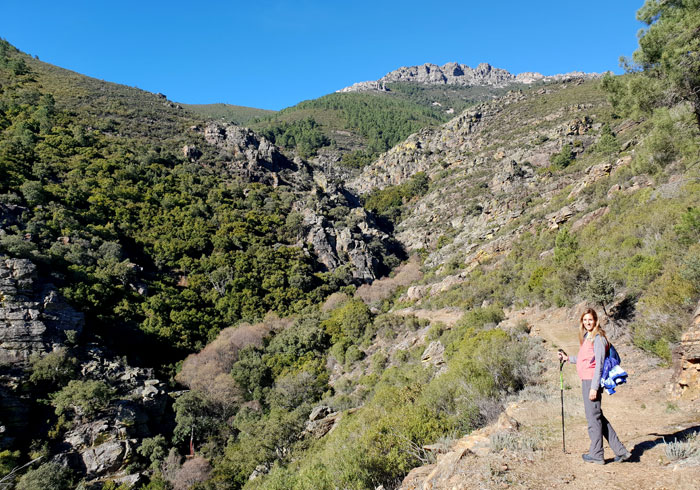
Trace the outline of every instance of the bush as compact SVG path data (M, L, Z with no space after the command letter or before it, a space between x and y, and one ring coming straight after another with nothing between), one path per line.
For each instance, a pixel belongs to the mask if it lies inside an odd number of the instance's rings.
M700 454L700 438L696 432L679 441L677 438L672 442L665 441L664 448L665 453L669 460L673 461L677 461L690 458Z
M700 207L691 207L681 216L678 224L673 227L678 237L679 243L685 246L689 246L698 243L700 240Z
M150 467L153 469L157 469L162 461L164 460L168 453L167 446L167 442L164 436L159 434L151 438L147 438L143 439L140 446L138 447L137 452L142 456L146 458L150 461Z
M670 344L678 342L682 333L690 322L691 313L697 302L699 292L694 285L682 276L676 267L670 264L666 271L652 282L641 297L637 306L639 319L633 326L633 340L639 346L656 354L669 361L671 356Z
M333 311L328 319L321 324L326 332L331 338L331 342L334 343L344 338L355 340L361 339L364 334L367 327L371 325L372 317L371 313L367 305L360 300L352 299Z
M272 325L264 322L256 324L244 324L222 330L214 341L209 344L199 353L190 355L185 359L182 369L176 377L177 381L200 393L224 412L224 417L232 412L237 404L240 403L243 395L240 388L230 373L239 355L239 351L248 347L262 346L263 339L270 333Z
M620 145L610 127L607 123L602 127L600 136L594 147L595 152L603 155L610 156L617 154L620 149Z
M70 356L66 348L62 347L43 356L36 354L30 356L31 373L29 381L35 384L47 385L53 388L59 388L67 383L77 375L78 360Z
M45 463L37 468L29 471L21 477L16 487L16 490L35 490L39 489L62 490L70 490L74 488L74 476L72 471L68 468L56 463Z
M197 456L184 462L180 469L177 471L175 480L172 482L175 490L187 490L193 488L194 485L207 481L210 477L211 473L211 465L206 459Z
M536 450L538 446L538 442L535 438L512 432L496 432L490 436L491 451L498 452L504 449L510 451L526 451L531 452Z
M0 479L9 473L16 467L21 455L20 451L12 451L7 449L0 452Z
M565 143L559 153L553 154L550 158L550 163L555 167L559 169L563 169L569 166L575 157L575 154L573 153L571 145Z
M115 396L115 390L102 381L86 380L71 380L66 387L51 396L51 403L55 409L55 413L59 416L72 413L75 416L89 418L105 410L109 405Z

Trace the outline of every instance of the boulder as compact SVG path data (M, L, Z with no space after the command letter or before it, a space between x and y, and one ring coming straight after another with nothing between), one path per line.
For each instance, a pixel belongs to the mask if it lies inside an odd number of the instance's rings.
M573 216L574 212L569 206L565 206L558 211L547 216L549 223L549 229L558 229L560 225L566 222Z
M320 420L326 417L332 413L332 409L329 406L323 405L317 407L312 410L309 416L309 421L315 421Z
M131 452L131 447L129 441L112 440L86 450L80 453L81 458L87 474L92 477L99 476L117 470Z
M422 354L421 359L422 362L431 364L436 367L441 367L445 365L444 352L445 348L439 340L431 342Z

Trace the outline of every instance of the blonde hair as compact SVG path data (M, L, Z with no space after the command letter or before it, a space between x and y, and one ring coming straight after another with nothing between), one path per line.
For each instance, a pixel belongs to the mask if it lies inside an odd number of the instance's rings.
M601 335L608 342L607 336L605 332L600 326L597 313L594 309L588 307L582 314L579 321L579 341L581 345L584 341L584 337L587 332L585 328L583 323L583 319L586 315L590 314L593 318L594 322L594 326L589 335L588 338L592 343L597 335Z

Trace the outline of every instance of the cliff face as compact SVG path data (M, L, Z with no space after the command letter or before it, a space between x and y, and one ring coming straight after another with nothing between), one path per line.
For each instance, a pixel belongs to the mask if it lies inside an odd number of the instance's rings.
M0 364L8 364L25 365L32 354L41 354L49 352L65 343L67 332L72 332L78 337L83 329L84 321L83 315L72 308L62 299L54 287L49 284L41 284L37 279L36 266L27 259L0 259Z
M29 418L37 412L35 394L27 383L30 356L42 357L77 341L85 325L84 315L70 307L51 284L46 283L38 274L36 265L25 259L2 258L0 262L0 400L0 448L11 448L20 440L26 442L27 437L36 432L35 421ZM153 377L152 370L130 366L98 344L90 343L71 348L71 355L75 357L80 380L104 381L114 390L115 398L98 418L76 417L62 436L60 447L52 459L84 473L89 478L98 478L107 474L126 476L122 471L143 438L151 436L158 431L168 403L164 384Z

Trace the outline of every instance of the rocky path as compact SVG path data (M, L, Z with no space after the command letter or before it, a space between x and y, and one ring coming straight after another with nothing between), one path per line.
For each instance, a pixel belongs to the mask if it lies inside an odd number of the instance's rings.
M450 453L439 456L437 464L413 470L404 481L401 489L522 488L534 489L557 488L598 489L700 489L700 465L671 463L665 455L664 443L689 432L700 431L700 403L670 399L667 392L672 369L663 366L638 349L620 340L615 342L631 381L614 395L603 394L603 410L623 442L634 455L628 463L614 463L612 452L606 444L606 466L593 465L582 461L581 454L588 451L589 440L587 434L580 384L573 366L564 365L566 453L562 452L561 411L559 381L559 366L556 360L556 349L561 348L574 355L578 349L575 309L532 309L509 312L505 326L525 321L532 326L531 335L542 339L544 350L542 384L526 389L508 405L507 414L521 424L516 438L535 442L538 448L535 452L523 449L491 451L486 436L503 429L503 421L476 434L456 441Z

